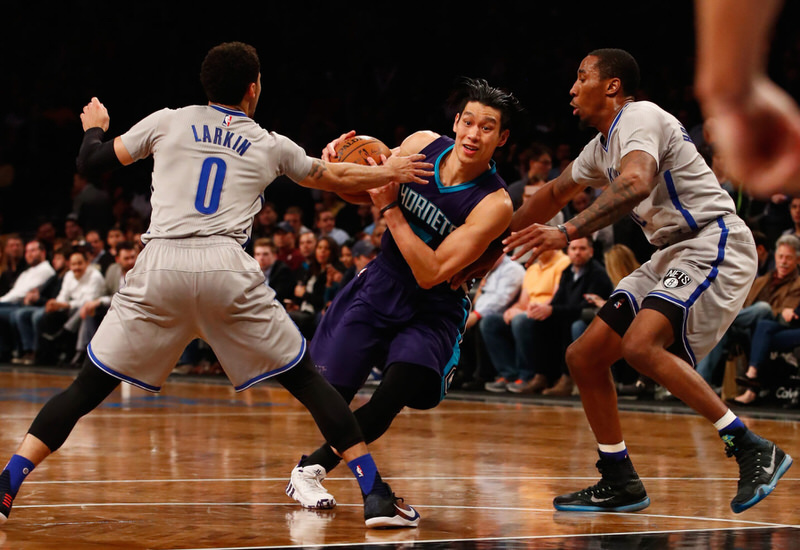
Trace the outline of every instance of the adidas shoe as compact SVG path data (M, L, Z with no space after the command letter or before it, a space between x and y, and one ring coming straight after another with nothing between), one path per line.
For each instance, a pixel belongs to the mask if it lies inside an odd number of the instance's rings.
M404 503L402 498L396 497L387 483L377 479L373 491L364 497L364 507L365 523L368 528L393 528L416 527L420 520L420 514L412 507Z
M619 461L610 460L601 457L595 465L602 475L598 483L580 491L559 496L554 499L553 503L555 508L560 511L595 512L629 512L641 510L649 506L650 500L629 458Z
M329 509L335 507L336 503L335 499L321 484L327 473L324 467L317 465L311 465L301 466L299 464L292 470L290 478L285 491L287 495L301 504L304 508L313 509Z
M728 457L735 456L740 470L737 494L731 501L731 508L734 513L741 513L761 501L773 491L778 481L791 466L793 462L792 458L773 443L748 431L744 436L723 436L723 440L726 444L726 453Z
M11 493L10 484L10 475L8 471L3 471L0 475L0 525L6 522L10 514L10 510L12 506L14 497Z

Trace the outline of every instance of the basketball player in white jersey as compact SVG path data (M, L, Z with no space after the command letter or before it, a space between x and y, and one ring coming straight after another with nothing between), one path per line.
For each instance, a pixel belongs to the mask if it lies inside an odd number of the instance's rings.
M209 104L157 111L111 141L101 141L110 121L105 107L94 97L81 114L85 135L78 158L79 171L100 172L153 155L151 225L142 240L146 245L126 278L126 286L113 297L111 307L88 347L88 359L74 382L41 409L16 453L0 475L0 524L6 520L19 486L32 469L64 443L78 419L99 405L123 381L157 393L189 341L201 337L213 348L233 386L239 391L273 376L309 409L327 441L340 452L358 478L364 499L365 520L368 527L415 526L420 514L394 497L388 485L381 480L356 421L345 401L321 376L308 357L305 340L267 285L257 262L245 250L254 216L261 210L264 188L282 174L303 186L332 191L357 192L398 180L424 182L432 167L419 155L391 158L381 167L329 163L308 157L300 147L286 137L262 129L252 119L261 92L260 63L255 48L236 41L211 48L203 63L200 76Z
M586 236L628 214L641 226L650 242L660 248L648 261L622 281L583 335L568 348L566 359L599 447L601 480L589 488L554 498L554 507L566 511L635 511L649 506L649 498L632 465L623 438L610 366L622 357L639 372L655 380L715 425L730 457L735 455L740 471L739 491L730 504L734 512L742 512L768 495L793 461L773 443L750 432L694 370L694 365L717 343L740 309L757 271L756 251L750 229L736 216L733 202L724 191L677 119L651 102L632 100L639 81L639 67L631 55L621 50L603 49L591 52L581 63L571 94L573 111L582 123L600 131L565 171L527 201L513 217L510 236L504 240L507 252L520 246L517 256L532 250L532 262L542 251L563 248L573 239ZM542 225L587 186L604 189L592 205L559 227Z

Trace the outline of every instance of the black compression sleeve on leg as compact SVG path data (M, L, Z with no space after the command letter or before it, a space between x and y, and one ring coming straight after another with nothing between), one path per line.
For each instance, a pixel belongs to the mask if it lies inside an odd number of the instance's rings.
M357 422L344 398L320 375L307 352L299 364L274 378L281 384L309 410L327 443L341 452L364 441Z
M369 401L354 412L366 442L370 444L386 432L394 419L404 407L423 410L435 407L441 401L441 376L433 370L424 366L408 363L393 363L386 368L381 382L374 392Z
M49 400L40 411L31 425L29 433L39 439L53 452L61 447L80 418L94 409L119 385L120 381L97 368L87 357L79 374L69 387Z
M76 162L78 172L86 176L93 176L123 166L119 160L114 149L113 140L102 142L104 132L100 127L86 129Z

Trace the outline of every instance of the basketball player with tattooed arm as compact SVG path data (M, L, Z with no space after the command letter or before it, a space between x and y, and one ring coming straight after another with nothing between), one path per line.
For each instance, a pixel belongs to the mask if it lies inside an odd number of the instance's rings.
M578 386L583 407L598 444L601 481L583 490L554 498L555 509L567 511L635 511L647 507L650 501L629 457L623 438L610 366L621 357L642 374L659 383L716 426L728 455L736 458L740 473L738 490L730 505L734 513L742 512L766 497L790 466L793 459L774 444L749 431L694 370L694 365L716 344L741 308L756 273L756 252L750 229L735 214L734 204L713 175L678 120L651 102L633 100L639 81L639 68L633 57L623 50L599 49L583 58L570 93L572 106L581 123L599 131L567 169L526 202L514 216L511 236L505 239L506 251L522 246L517 256L531 250L535 259L542 251L563 248L574 238L584 237L630 213L652 244L659 248L646 263L622 280L584 334L568 348L566 359L573 379ZM587 186L604 189L592 205L559 227L542 225Z
M304 339L266 284L258 264L245 250L254 217L262 206L264 188L282 174L303 186L326 190L356 192L393 181L422 182L432 171L421 155L392 158L383 166L336 165L311 158L289 138L264 130L252 120L261 91L260 61L254 47L234 41L211 48L204 60L200 76L209 104L156 111L113 140L102 141L109 124L108 112L96 97L85 107L81 118L85 132L77 162L81 172L99 173L153 155L151 225L142 239L147 243L88 347L88 358L71 386L46 402L0 476L0 523L6 521L20 485L33 468L62 445L79 419L99 405L123 381L157 393L188 343L202 337L214 350L231 382L238 392L272 376L308 408L326 440L340 451L358 478L364 501L364 518L368 527L391 526L399 509L408 510L380 478L357 423L344 399L324 380L310 360Z
M459 358L459 342L470 307L464 288L451 289L449 278L478 258L507 228L514 210L505 185L492 160L495 150L507 142L511 125L520 107L515 97L479 79L466 79L455 100L454 139L428 131L416 132L405 139L395 154L423 153L435 166L435 172L426 185L393 183L372 194L373 203L383 212L388 228L383 236L380 254L335 296L311 342L311 356L324 375L350 402L375 364L383 368L383 378L369 400L354 412L368 444L383 435L402 408L431 409L442 400ZM301 460L292 472L286 493L308 508L331 508L336 500L320 483L340 460L327 443ZM338 144L352 132L331 143L323 157L333 154ZM417 521L409 516L408 525Z

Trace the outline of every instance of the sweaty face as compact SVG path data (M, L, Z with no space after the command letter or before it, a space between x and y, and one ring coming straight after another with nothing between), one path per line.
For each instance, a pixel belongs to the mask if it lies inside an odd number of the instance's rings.
M608 79L601 79L597 64L598 58L594 56L586 56L578 69L577 78L570 91L572 100L570 104L573 108L573 114L579 117L581 124L591 127L596 127L596 118L606 105L606 92Z
M456 118L453 128L455 135L454 151L461 162L469 164L473 163L488 164L494 155L495 149L505 143L509 134L508 130L500 131L501 113L498 109L487 106L475 101L468 102L462 111Z

